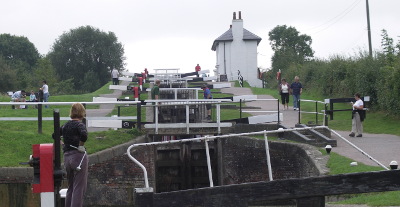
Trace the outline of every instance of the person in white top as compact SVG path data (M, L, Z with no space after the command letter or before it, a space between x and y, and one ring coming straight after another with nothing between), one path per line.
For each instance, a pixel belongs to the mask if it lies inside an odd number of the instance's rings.
M282 79L281 82L279 90L280 90L281 100L284 110L287 109L288 109L289 97L290 86L289 85L286 81L286 79Z
M353 108L352 115L352 129L350 134L349 135L350 137L354 137L357 134L356 138L357 137L362 137L363 129L362 121L363 121L365 117L364 104L360 97L360 94L356 93L355 96L356 103L351 102Z
M113 68L112 72L111 70L111 75L113 83L113 85L119 85L119 81L118 79L119 73L117 69L115 68Z
M43 85L40 89L43 93L43 102L48 102L49 96L49 89L46 81L44 79L43 81ZM45 108L48 108L48 105L45 105Z

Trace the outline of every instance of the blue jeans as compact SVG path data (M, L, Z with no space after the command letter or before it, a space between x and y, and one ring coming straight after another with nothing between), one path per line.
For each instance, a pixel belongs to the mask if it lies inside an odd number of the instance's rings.
M298 101L300 98L300 94L295 94L297 95L293 94L293 108L299 108L298 105Z
M44 102L48 102L49 94L50 93L44 93L43 96L43 100ZM48 108L48 105L45 105L45 108Z

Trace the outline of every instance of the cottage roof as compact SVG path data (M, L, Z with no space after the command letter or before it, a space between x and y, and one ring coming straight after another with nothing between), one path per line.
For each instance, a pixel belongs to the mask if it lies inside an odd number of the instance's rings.
M214 51L215 51L217 46L218 46L219 42L232 41L233 41L232 28L231 28L228 30L216 39L214 41L211 49ZM243 40L252 40L257 41L257 46L262 39L262 38L243 28Z

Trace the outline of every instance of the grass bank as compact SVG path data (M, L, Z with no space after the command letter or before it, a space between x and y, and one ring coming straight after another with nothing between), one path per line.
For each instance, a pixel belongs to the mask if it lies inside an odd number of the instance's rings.
M53 121L43 121L42 130L42 134L38 134L38 125L37 121L0 121L0 151L1 153L0 166L5 167L20 167L19 163L28 161L29 157L32 153L32 144L53 143L52 135L54 128ZM120 144L127 142L142 134L135 129L127 130L115 130L117 131L112 130L100 132L93 132L89 133L89 137L86 146L89 154ZM66 102L75 102L92 101L92 97L113 92L107 88L109 84L107 84L93 93L78 95L73 95L51 96L49 101ZM12 110L11 106L3 106L1 109L0 117L37 117L37 109L30 108L28 109ZM50 109L43 109L43 117L53 117L53 112L52 108L60 109L60 116L68 117L70 106L51 106ZM6 102L10 101L9 96L1 96L0 100Z

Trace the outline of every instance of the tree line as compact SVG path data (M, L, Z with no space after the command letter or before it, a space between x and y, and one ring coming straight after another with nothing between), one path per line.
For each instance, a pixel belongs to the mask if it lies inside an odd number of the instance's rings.
M334 98L353 97L354 93L359 93L363 96L370 96L371 100L371 107L375 110L383 111L387 114L400 115L400 40L396 43L388 34L386 30L382 30L382 38L381 43L382 51L375 51L372 58L367 51L360 51L351 55L334 55L326 59L318 58L314 58L311 46L312 41L311 38L300 37L299 32L292 27L278 26L269 33L272 48L274 52L272 59L272 68L266 74L268 86L272 88L276 88L277 82L275 74L280 68L282 72L282 78L286 78L290 83L293 79L295 75L299 76L306 92L308 91L316 95L328 98ZM274 44L281 45L278 47ZM309 51L306 53L301 51Z
M46 80L50 88L50 93L55 94L77 94L91 92L95 91L110 80L110 69L115 68L120 71L125 70L125 63L124 50L123 46L113 32L105 32L91 26L83 26L71 30L62 34L55 40L48 53L44 55L40 55L34 44L25 37L6 34L0 34L0 75L0 92L23 90L36 90L40 87L43 80Z

